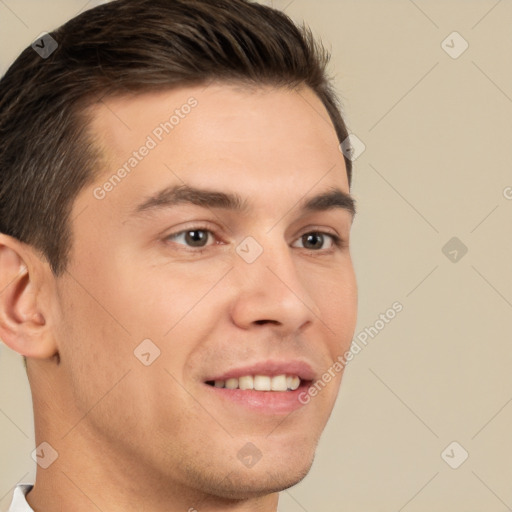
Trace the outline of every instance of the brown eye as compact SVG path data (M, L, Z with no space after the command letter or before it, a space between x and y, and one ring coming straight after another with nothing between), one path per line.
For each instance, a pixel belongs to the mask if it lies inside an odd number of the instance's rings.
M302 243L304 249L315 251L324 250L329 250L336 246L337 247L341 244L341 239L336 235L330 233L318 232L310 232L301 236L299 239ZM329 240L329 243L327 247L324 247L326 240Z
M203 230L192 230L185 232L185 241L192 246L197 247L203 247L206 243L208 239L208 233Z
M206 246L209 238L209 236L212 232L206 229L187 229L174 234L169 235L165 240L170 240L175 242L180 245L184 245L190 247L196 247L201 248Z
M311 233L302 236L302 240L305 248L308 249L317 249L322 248L324 240L323 235L319 233Z

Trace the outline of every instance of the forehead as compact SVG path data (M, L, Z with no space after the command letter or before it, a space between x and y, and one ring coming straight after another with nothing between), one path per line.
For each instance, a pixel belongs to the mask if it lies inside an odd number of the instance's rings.
M163 185L186 185L218 189L236 190L242 196L254 196L256 192L289 195L295 191L303 193L318 182L323 189L335 186L349 192L344 161L333 125L325 108L313 91L305 87L294 90L270 87L247 88L225 84L213 84L150 93L104 99L93 111L91 128L107 160L106 168L94 186L101 186L111 180L108 200L114 203L124 200L131 205L141 197L150 195Z

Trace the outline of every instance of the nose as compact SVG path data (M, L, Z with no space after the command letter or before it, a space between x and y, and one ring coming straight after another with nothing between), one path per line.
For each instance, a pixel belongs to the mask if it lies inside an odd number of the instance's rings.
M271 244L267 236L267 241L260 256L250 264L237 254L233 278L237 281L233 284L236 292L231 313L232 318L235 324L244 329L253 329L257 326L270 325L283 337L305 328L320 318L320 311L309 295L304 285L304 277L298 273L292 249L282 240L278 243L274 240Z

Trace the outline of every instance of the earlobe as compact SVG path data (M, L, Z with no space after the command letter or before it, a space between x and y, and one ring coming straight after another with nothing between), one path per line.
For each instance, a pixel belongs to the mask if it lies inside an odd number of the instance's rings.
M36 273L35 259L30 257L30 248L9 236L0 233L0 339L13 350L28 357L39 358L49 358L55 355L57 351L53 338L48 328L45 312L40 309L38 298L41 287L42 273Z

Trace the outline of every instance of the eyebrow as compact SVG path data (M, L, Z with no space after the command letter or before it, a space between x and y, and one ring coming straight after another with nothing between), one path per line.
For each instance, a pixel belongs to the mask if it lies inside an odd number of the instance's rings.
M238 194L194 187L186 185L172 185L147 198L141 203L135 207L130 216L140 216L147 212L162 210L178 205L185 204L194 205L206 208L225 209L244 214L252 213L252 206ZM308 212L315 212L336 209L346 210L353 218L356 212L355 201L351 195L334 186L329 190L309 198L304 198L298 202L299 209Z

